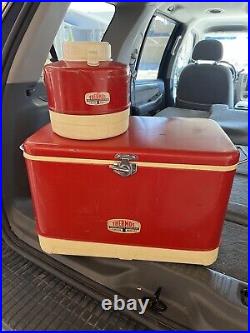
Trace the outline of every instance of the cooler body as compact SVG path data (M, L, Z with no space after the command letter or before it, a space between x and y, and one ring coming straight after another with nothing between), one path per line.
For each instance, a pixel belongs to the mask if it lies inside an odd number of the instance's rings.
M216 260L224 218L239 154L229 139L215 122L203 119L130 117L130 129L121 136L107 140L83 142L63 139L52 132L50 125L45 126L24 142L24 156L26 160L37 223L37 231L42 249L49 253L111 257L126 259L135 259L190 263L208 265Z

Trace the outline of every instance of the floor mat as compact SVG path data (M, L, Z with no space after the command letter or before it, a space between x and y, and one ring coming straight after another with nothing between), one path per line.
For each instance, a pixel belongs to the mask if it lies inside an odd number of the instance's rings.
M232 202L240 204L246 206L248 205L248 177L245 175L240 174L236 174L234 181L230 198L230 202Z
M46 330L44 331L55 330L63 331L102 330L146 330L145 326L138 323L120 313L112 311L104 311L97 301L80 291L72 287L24 258L13 251L4 243L2 248L3 256L3 265L2 286L3 290L2 313L2 322L4 330L37 331Z
M239 164L234 180L231 195L229 201L226 217L227 220L246 226L248 225L248 163ZM248 147L241 147L241 158L239 159L243 162L246 157L248 152ZM244 155L242 152L244 150Z
M222 243L220 249L218 260L210 268L214 270L228 275L243 281L248 282L248 228L244 226L236 224L237 223L226 222L224 226L222 237Z

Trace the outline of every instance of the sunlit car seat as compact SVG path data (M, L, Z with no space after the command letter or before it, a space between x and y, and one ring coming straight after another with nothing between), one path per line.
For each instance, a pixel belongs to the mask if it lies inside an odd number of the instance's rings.
M196 45L193 51L193 62L184 68L180 76L177 90L176 107L168 107L155 114L156 117L168 117L209 118L215 120L224 130L235 144L248 146L248 116L246 111L235 111L233 107L234 96L234 89L233 76L231 70L221 62L223 52L222 45L219 41L213 40L203 40Z
M223 46L218 40L202 40L196 44L193 51L192 58L193 62L186 66L181 73L177 87L176 106L178 108L198 110L209 110L212 104L223 104L228 105L229 108L232 108L234 104L234 87L232 74L229 68L220 63L223 56Z

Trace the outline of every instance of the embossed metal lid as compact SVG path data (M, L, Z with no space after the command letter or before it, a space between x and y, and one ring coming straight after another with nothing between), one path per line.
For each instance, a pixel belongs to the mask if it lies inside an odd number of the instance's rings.
M104 162L110 160L116 160L117 153L122 154L131 154L136 155L136 162L138 165L142 162L151 163L154 168L154 163L161 164L167 163L191 165L230 166L238 164L239 153L227 135L215 121L209 119L193 118L174 118L152 117L130 117L130 126L126 133L110 139L89 141L71 140L63 138L53 133L50 124L42 128L26 140L24 144L24 149L27 154L38 156L44 156L74 158L79 159L96 159Z

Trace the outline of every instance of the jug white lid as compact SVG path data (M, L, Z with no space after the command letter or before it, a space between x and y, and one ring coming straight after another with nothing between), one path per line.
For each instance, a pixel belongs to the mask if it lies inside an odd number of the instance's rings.
M97 66L99 63L99 61L111 61L111 45L107 42L82 41L67 41L69 42L64 42L63 47L63 60L68 61L86 61L90 65Z

